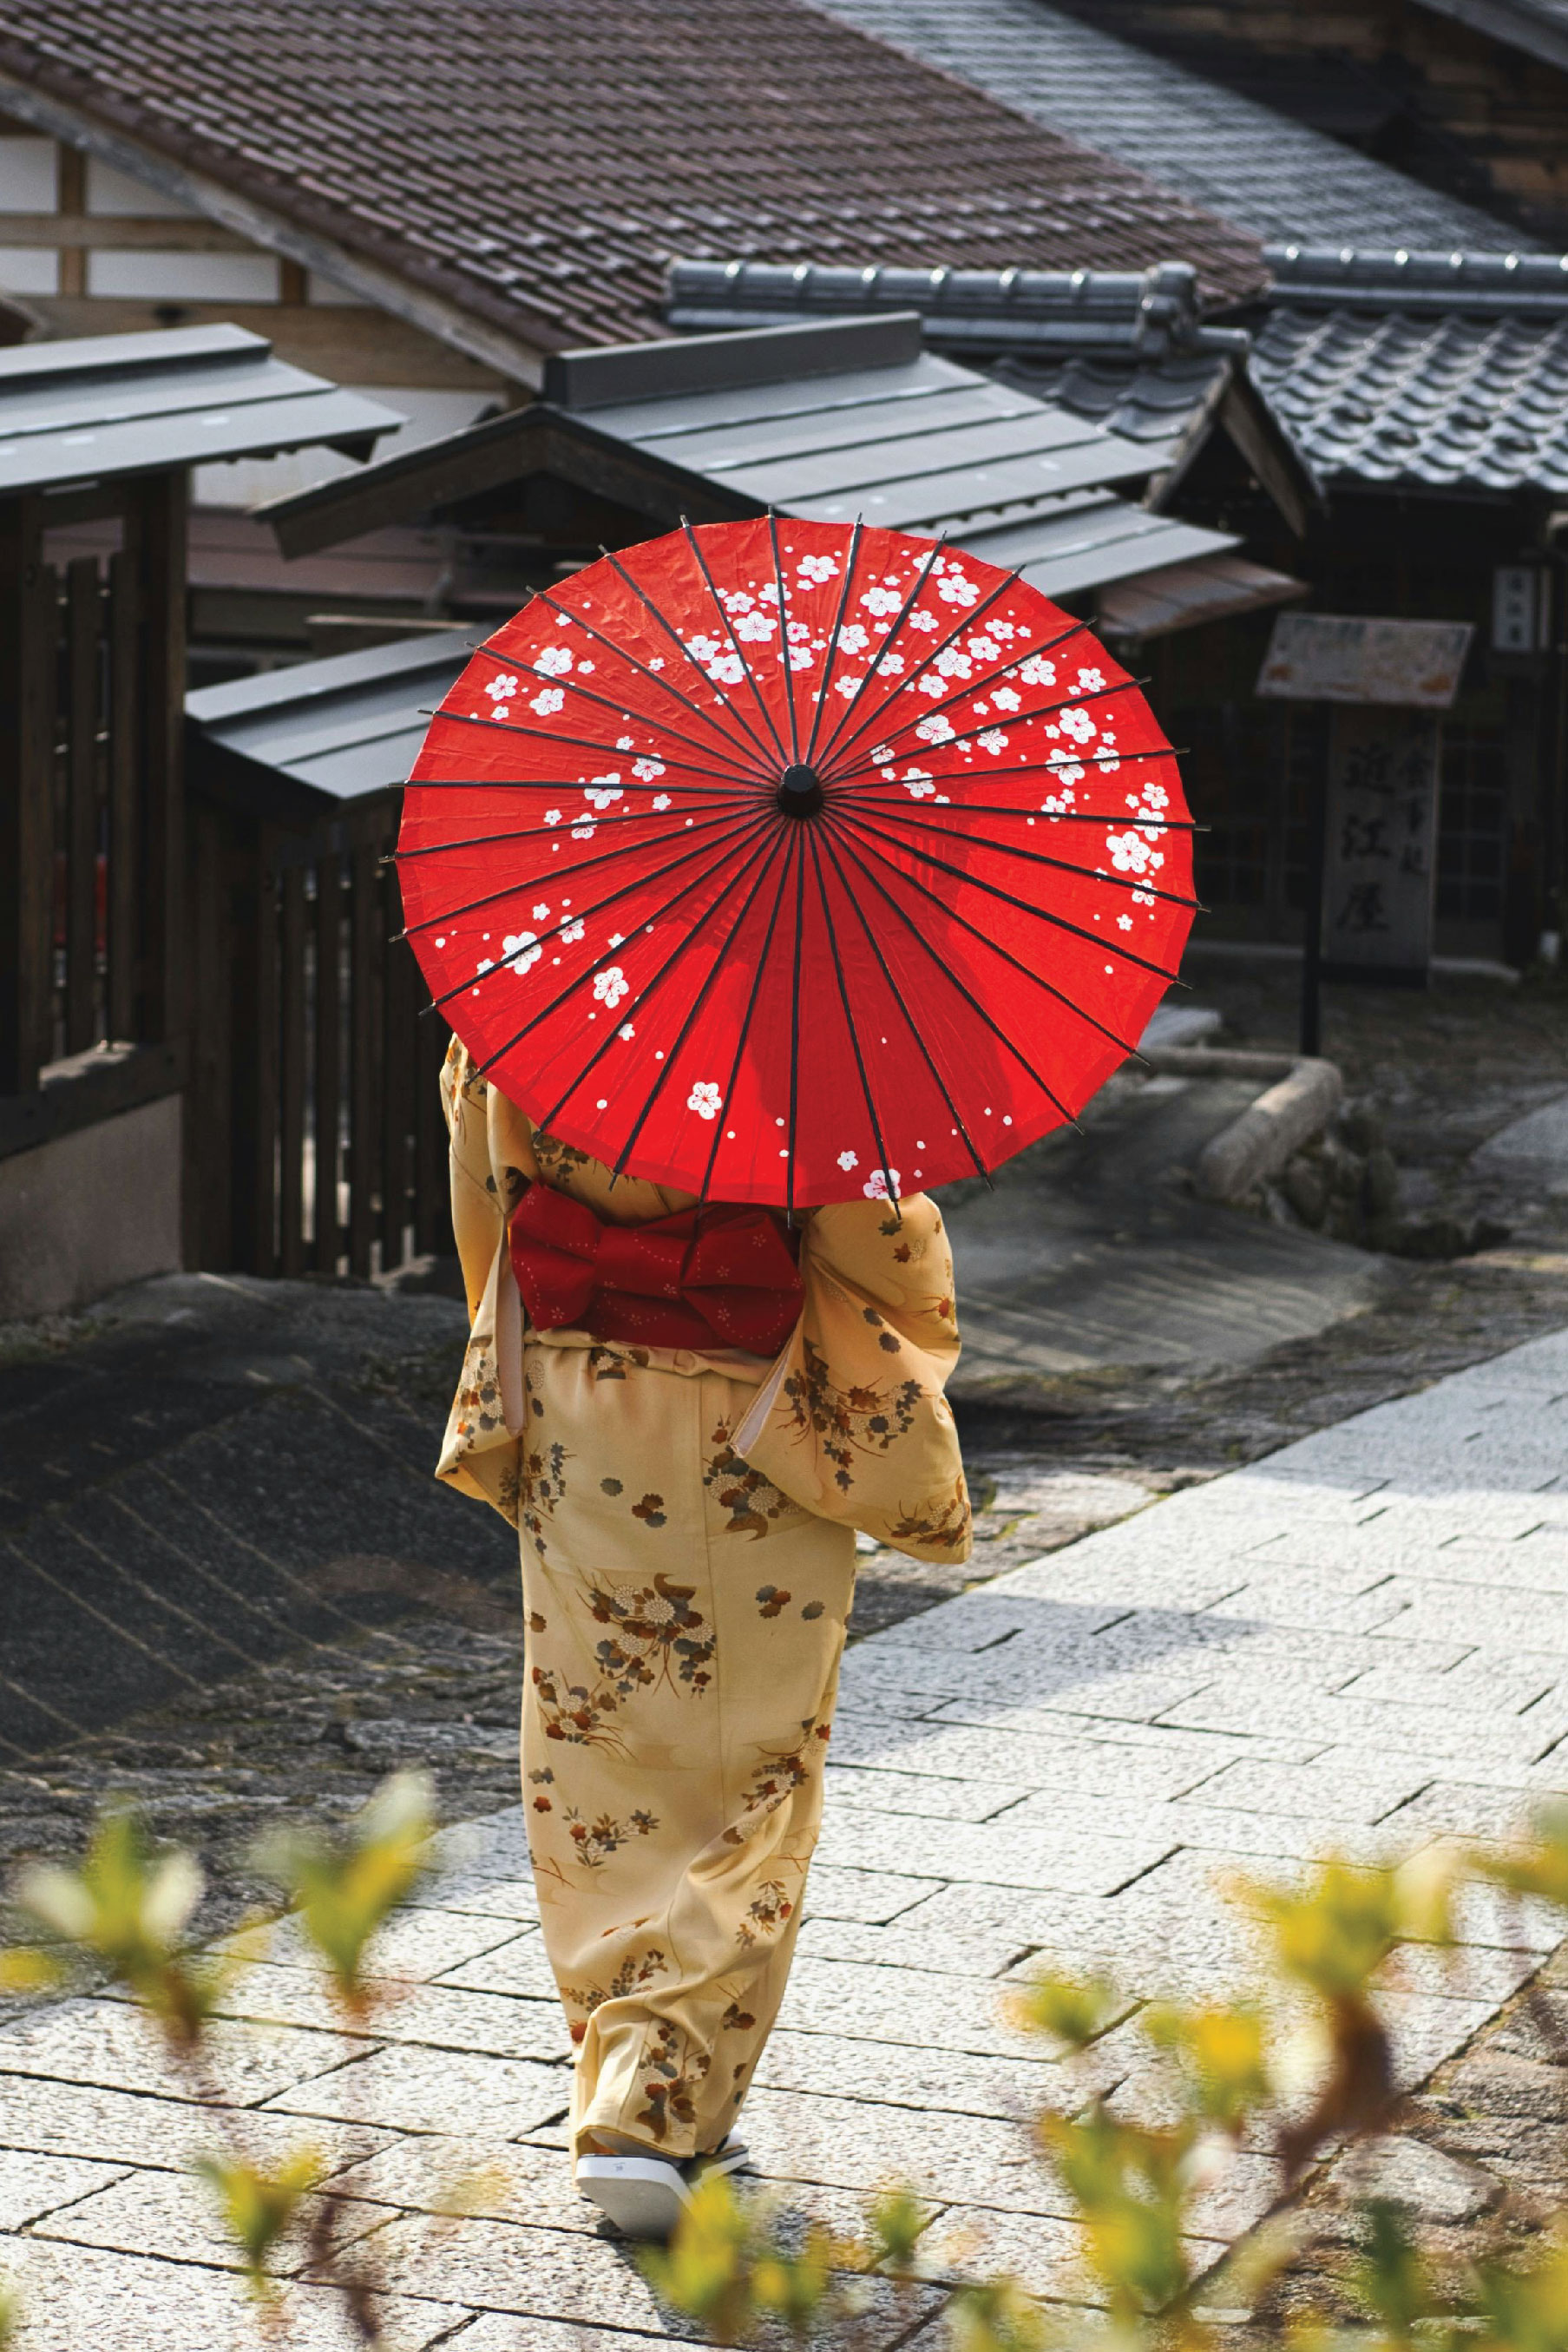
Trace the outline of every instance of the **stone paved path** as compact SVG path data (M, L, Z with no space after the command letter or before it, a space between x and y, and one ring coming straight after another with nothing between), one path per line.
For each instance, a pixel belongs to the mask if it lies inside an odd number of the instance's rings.
M863 2193L894 2176L914 2180L934 2201L928 2242L938 2260L1008 2263L1047 2296L1080 2293L1067 2201L1032 2156L1021 2118L1068 2080L998 2017L1004 1988L1039 1964L1111 1967L1130 1994L1217 1991L1246 1979L1249 1955L1212 1883L1228 1866L1282 1875L1320 1850L1377 1857L1452 1833L1498 1832L1568 1780L1568 1330L1344 1422L862 1642L847 1659L827 1822L789 1998L746 2115L758 2171L809 2209L847 2226ZM560 2153L566 2046L541 1952L520 1810L446 1834L445 1874L386 1937L381 1964L394 1998L365 2037L343 2036L287 1938L237 1989L218 2056L219 2076L257 2154L310 2137L336 2164L390 2288L391 2342L487 2352L632 2345L664 2327L626 2253L570 2198ZM26 2295L22 2352L218 2352L249 2339L232 2269L182 2168L210 2135L199 2107L155 2091L139 2022L113 2000L57 2005L0 2035L0 2256ZM1458 1996L1416 1951L1402 1956L1387 1995L1404 2081L1413 2086L1470 2041L1541 1962L1552 1927L1475 1903L1463 1925L1469 1970ZM1268 2206L1277 2185L1268 2159L1246 2154L1198 2219L1215 2253ZM1092 2085L1132 2104L1155 2095L1124 2025L1096 2044ZM936 2284L904 2300L879 2284L868 2341L892 2347L921 2331L940 2297ZM495 2174L471 2219L432 2221L442 2183L485 2162ZM347 2345L329 2297L301 2284L297 2344Z

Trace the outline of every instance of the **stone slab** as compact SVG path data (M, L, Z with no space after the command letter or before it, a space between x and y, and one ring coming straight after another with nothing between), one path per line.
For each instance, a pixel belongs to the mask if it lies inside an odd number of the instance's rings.
M569 2057L570 2045L559 2001L467 1990L404 1979L371 1979L376 2040L547 2061ZM260 1964L247 1970L222 2000L225 2016L310 2026L328 2025L337 2015L331 1999L317 1979L303 1970Z
M973 2054L836 2035L823 2031L799 2032L781 2027L770 2037L754 2079L758 2087L822 2095L845 2095L929 2113L943 2112L1026 2120L1064 2095L1059 2068L1042 2060Z
M256 2314L241 2280L229 2271L183 2260L163 2260L34 2240L14 2273L24 2312L16 2352L248 2352L256 2347ZM292 2285L284 2292L291 2352L359 2352L362 2341L349 2323L340 2297L325 2289ZM387 2352L422 2352L446 2338L466 2315L463 2305L393 2295L379 2310ZM152 2315L157 2336L148 2334Z
M239 2249L223 2224L214 2194L205 2182L183 2173L143 2171L135 2172L37 2223L34 2236L125 2252L164 2257L176 2252L181 2258L235 2271L244 2267ZM308 2252L307 2235L313 2209L307 2205L268 2265L279 2276L294 2275L305 2266ZM350 2243L382 2225L386 2216L379 2206L340 2204L335 2224L341 2242Z
M0 2231L16 2231L38 2221L55 2210L89 2196L122 2177L122 2168L110 2164L62 2157L46 2157L20 2150L0 2149Z
M537 2127L563 2111L570 2101L570 2080L565 2069L497 2055L401 2046L384 2048L284 2095L270 2106L299 2116L323 2116L414 2132L447 2132L458 2121L507 2137Z
M0 2032L0 2074L36 2076L135 2092L177 2087L162 2038L140 2013L119 2000L70 2001ZM212 2080L230 2103L248 2106L324 2074L374 2045L363 2039L284 2025L244 2026L217 2021L210 2033L208 2058Z
M217 2137L212 2112L195 2102L147 2096L74 2084L28 2080L0 2101L0 2144L11 2148L171 2169L183 2169L194 2158L211 2152ZM245 2118L247 2141L257 2160L277 2161L308 2142L331 2160L346 2162L357 2153L370 2154L388 2143L390 2133L358 2122L303 2128L296 2118L251 2108Z

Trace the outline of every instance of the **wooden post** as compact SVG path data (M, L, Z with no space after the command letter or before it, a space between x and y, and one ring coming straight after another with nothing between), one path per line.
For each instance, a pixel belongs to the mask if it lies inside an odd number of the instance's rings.
M304 1270L303 1196L303 1155L305 1123L307 1018L305 956L306 924L305 866L290 861L281 875L279 1122L279 1257L282 1275L297 1278Z
M340 1024L341 1020L342 890L340 860L336 851L326 850L318 856L315 940L314 1230L312 1265L318 1272L335 1275L339 1254L339 1163L341 1072Z
M1307 824L1307 867L1300 1016L1300 1052L1304 1055L1317 1056L1321 1047L1321 980L1329 793L1330 729L1323 725L1312 767Z
M156 1042L179 1035L184 1024L183 789L183 751L185 670L186 476L179 470L150 478L136 488L140 528L136 533L144 598L143 725L143 778L146 811L146 957L143 1036Z
M99 832L98 758L100 659L100 600L98 559L90 554L74 559L67 568L66 808L67 906L65 1013L65 1051L71 1055L86 1050L97 1039L96 970Z
M52 804L51 801L57 626L52 579L41 557L41 499L26 497L0 501L0 1095L30 1093L41 1068L51 1058Z
M132 548L110 559L110 752L109 756L107 1034L113 1040L129 1041L138 1036L139 950L138 918L141 898L138 779L141 734L140 698L142 581Z
M277 1181L280 996L276 835L262 830L256 853L254 1027L248 1034L253 1045L255 1112L252 1139L255 1198L252 1272L269 1276L277 1271Z
M248 1172L249 1161L235 1151L235 942L233 920L231 819L201 799L193 798L189 807L192 1006L190 1078L183 1126L184 1261L188 1267L225 1271L246 1262L236 1252L235 1171ZM241 1066L241 1094L249 1087L249 1051Z
M362 1276L371 1272L371 1246L381 1205L379 1192L382 1058L384 1029L382 1018L383 929L379 885L378 842L361 838L352 852L351 961L351 1111L349 1163L350 1192L350 1271Z
M449 1034L440 1013L432 1012L416 1020L418 1033L416 1118L417 1149L416 1193L416 1245L420 1251L449 1255L455 1247L451 1218L450 1182L447 1132L438 1087Z
M403 1262L405 1229L413 1219L413 1137L416 1124L417 1005L417 970L410 945L393 935L402 927L391 874L384 876L388 936L385 980L384 1077L385 1128L383 1150L382 1270L389 1270ZM388 848L394 836L385 836Z

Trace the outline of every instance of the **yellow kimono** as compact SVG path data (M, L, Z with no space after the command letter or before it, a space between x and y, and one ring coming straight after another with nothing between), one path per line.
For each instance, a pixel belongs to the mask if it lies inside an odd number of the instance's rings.
M689 1196L625 1177L546 1135L480 1076L455 1040L441 1081L450 1132L454 1218L473 1329L436 1475L499 1509L520 1528L527 1639L522 1748L524 1791L545 1942L577 2046L573 2142L603 2129L650 2143L677 2160L718 2147L728 2132L781 2000L821 1808L822 1770L854 1574L856 1528L916 1558L961 1562L971 1548L967 1496L945 1382L958 1357L951 1260L939 1213L927 1198L858 1202L801 1213L803 1314L779 1359L600 1341L584 1332L528 1328L511 1271L504 1221L525 1181L541 1181L586 1203L604 1222L632 1226L691 1206Z

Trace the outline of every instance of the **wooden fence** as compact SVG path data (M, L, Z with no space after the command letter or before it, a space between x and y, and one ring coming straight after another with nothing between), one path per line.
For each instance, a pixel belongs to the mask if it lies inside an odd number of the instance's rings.
M448 1034L436 1016L417 1014L426 998L410 947L396 938L402 920L395 871L387 860L395 838L399 794L378 794L309 835L287 834L194 789L190 797L193 851L193 1084L188 1098L187 1213L193 1262L206 1267L287 1276L387 1273L418 1254L452 1250L445 1135L437 1083Z
M28 496L0 502L0 1097L27 1098L47 1066L110 1039L126 1047L172 1039L179 1029L182 837L178 747L183 662L181 581L174 571L183 522L183 478L130 485L111 517L121 541L117 552L50 562L43 500ZM76 500L90 514L104 501Z

